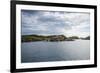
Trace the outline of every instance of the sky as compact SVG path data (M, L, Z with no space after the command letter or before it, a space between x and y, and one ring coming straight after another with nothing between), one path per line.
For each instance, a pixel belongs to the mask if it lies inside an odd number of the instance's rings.
M70 36L74 36L85 37L90 35L90 13L84 13L80 12L82 13L76 12L67 12L63 11L65 12L61 11L47 11L31 10L21 10L21 31L22 35L29 35L33 34L42 35L61 35Z

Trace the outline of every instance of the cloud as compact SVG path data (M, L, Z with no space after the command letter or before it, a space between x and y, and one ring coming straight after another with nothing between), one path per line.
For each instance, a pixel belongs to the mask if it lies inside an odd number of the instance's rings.
M67 36L74 35L81 36L85 35L83 36L88 36L90 31L90 14L88 13L84 13L68 12L62 12L58 11L60 12L52 11L46 11L30 10L21 10L21 15L22 31L22 35L35 34L42 34L49 35L53 35L57 34L55 35L63 34Z

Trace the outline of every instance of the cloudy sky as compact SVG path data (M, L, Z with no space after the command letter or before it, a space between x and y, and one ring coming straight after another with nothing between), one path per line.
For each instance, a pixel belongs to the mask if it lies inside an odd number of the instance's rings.
M40 11L36 10L38 11L34 10L21 10L21 19L22 35L38 34L43 35L60 35L62 34L66 36L74 36L85 37L89 35L90 33L90 15L89 13L85 13L71 12L63 12L57 11L59 12L55 11Z

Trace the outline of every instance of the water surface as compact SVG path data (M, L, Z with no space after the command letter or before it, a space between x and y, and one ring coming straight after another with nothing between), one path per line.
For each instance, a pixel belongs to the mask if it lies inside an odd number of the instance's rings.
M69 41L53 42L47 42L43 41L35 42L25 42L21 44L21 61L22 63L35 62L41 62L56 61L64 61L79 60L86 60L90 59L90 41L88 40L77 40L75 41Z

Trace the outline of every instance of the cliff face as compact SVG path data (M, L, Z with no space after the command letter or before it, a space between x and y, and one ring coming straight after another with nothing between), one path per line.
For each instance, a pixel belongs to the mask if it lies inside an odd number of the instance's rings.
M67 37L63 35L52 35L48 36L38 35L23 35L22 38L22 42L37 41L63 41L67 40Z

